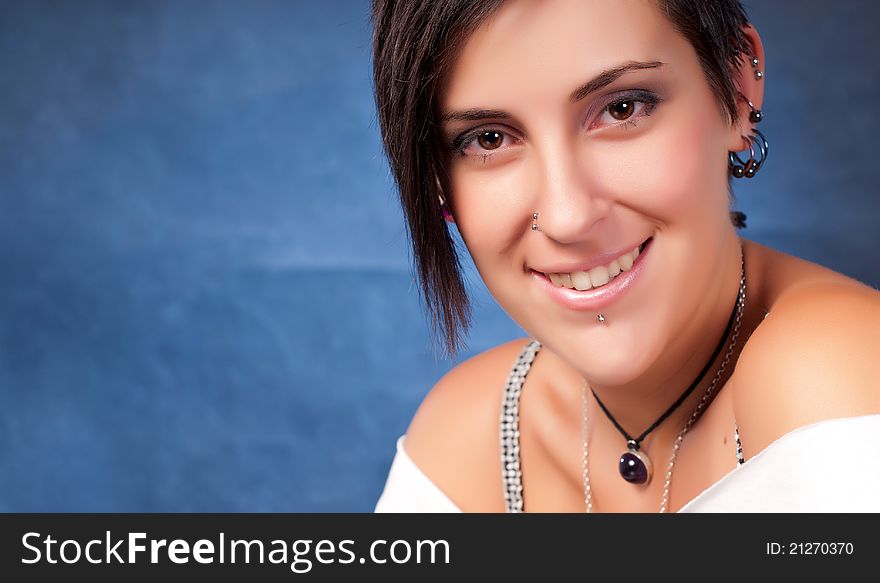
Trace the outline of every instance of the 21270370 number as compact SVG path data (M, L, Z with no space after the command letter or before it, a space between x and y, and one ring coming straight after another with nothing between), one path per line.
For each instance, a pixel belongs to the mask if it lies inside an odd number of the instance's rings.
M766 554L771 556L782 555L854 555L854 545L850 542L790 542L786 543L768 542L766 545Z

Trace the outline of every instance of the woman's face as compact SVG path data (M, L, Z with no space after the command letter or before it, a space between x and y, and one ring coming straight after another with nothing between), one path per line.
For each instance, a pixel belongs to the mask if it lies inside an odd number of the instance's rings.
M456 224L487 287L504 310L529 333L601 384L623 384L645 370L714 292L735 234L728 215L727 151L741 149L740 129L730 127L704 76L694 49L649 0L586 1L582 0L509 0L469 38L452 68L440 96L441 135L449 148L449 193ZM576 269L602 265L614 270L613 259L651 239L638 264L603 285L603 270ZM545 273L595 273L593 292L561 289ZM574 92L604 72L637 63L623 74L609 76L588 94ZM532 212L538 212L538 230L532 230Z

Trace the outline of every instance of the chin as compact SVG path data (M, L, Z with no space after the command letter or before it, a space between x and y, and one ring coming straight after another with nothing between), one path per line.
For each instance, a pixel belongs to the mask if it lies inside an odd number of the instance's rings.
M563 334L550 332L542 338L538 337L539 341L591 382L597 385L606 386L624 385L638 378L648 365L647 361L649 351L642 335L633 336L627 333L616 334L593 334L598 330L594 329L586 334Z

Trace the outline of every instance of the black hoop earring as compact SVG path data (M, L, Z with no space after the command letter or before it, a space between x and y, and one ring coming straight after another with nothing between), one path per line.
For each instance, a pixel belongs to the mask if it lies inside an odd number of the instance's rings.
M769 145L763 134L758 129L752 128L752 135L748 137L742 136L747 141L750 158L746 161L742 160L737 152L730 151L728 156L730 174L736 178L752 178L758 172L765 162L769 149ZM759 151L760 156L756 158L755 145Z

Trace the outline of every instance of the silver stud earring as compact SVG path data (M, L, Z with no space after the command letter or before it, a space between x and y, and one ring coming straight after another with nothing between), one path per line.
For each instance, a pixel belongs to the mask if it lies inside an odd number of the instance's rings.
M534 231L538 230L537 220L538 216L538 212L534 212L532 215L533 222L530 228Z
M600 313L600 314L597 315L597 321L600 323L604 323L606 319L604 315Z
M757 69L760 63L759 59L754 55L751 60L752 65L755 70L755 79L760 81L763 77L763 72Z

